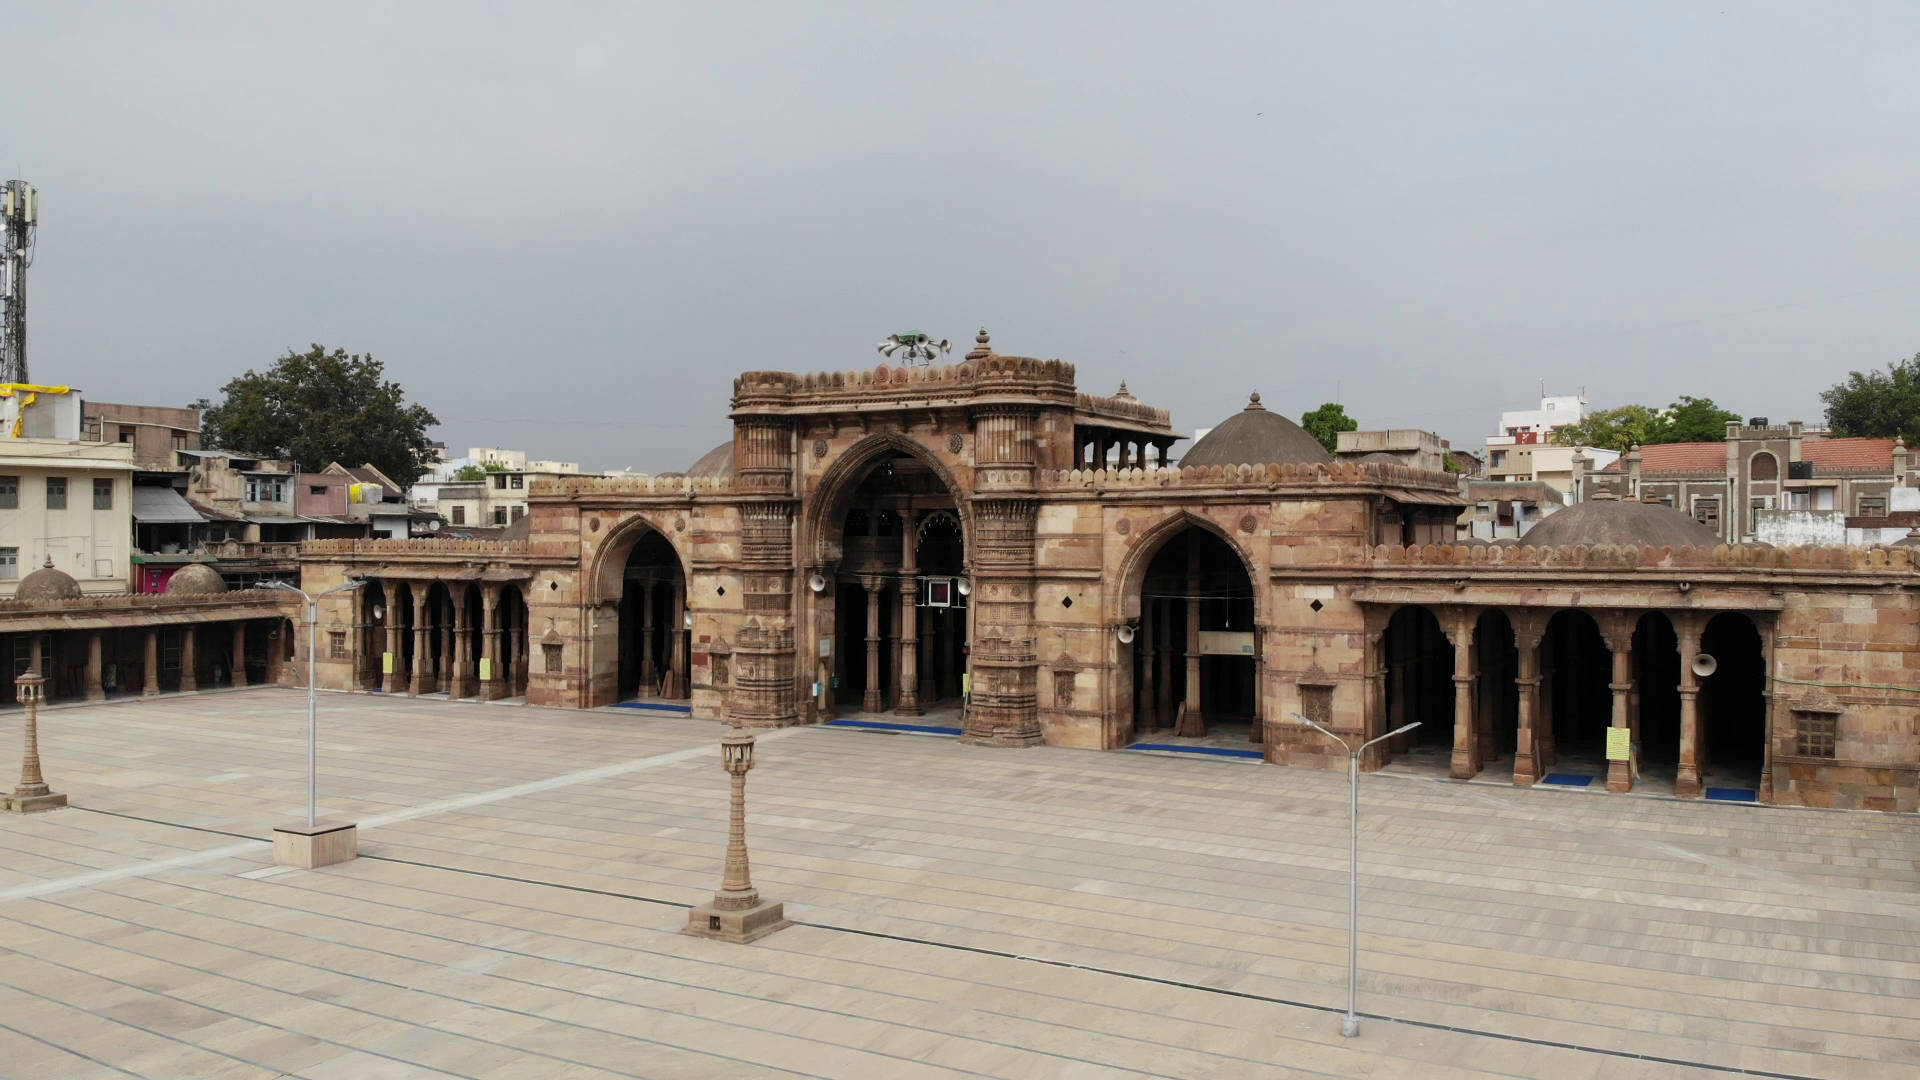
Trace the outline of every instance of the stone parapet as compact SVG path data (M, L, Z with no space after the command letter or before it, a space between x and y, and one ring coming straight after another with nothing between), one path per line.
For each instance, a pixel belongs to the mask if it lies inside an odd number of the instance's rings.
M1076 398L1076 406L1079 410L1103 417L1123 418L1156 428L1171 429L1171 416L1169 410L1144 404L1130 397L1125 398L1079 393Z
M1036 482L1042 491L1144 489L1174 487L1241 486L1253 485L1316 488L1339 486L1375 486L1456 493L1459 487L1457 475L1383 463L1337 462L1330 463L1047 470L1041 470Z
M253 589L194 595L138 594L126 593L85 596L67 599L25 599L14 597L0 598L0 617L15 614L136 612L140 613L185 612L217 608L250 607L276 608L298 605L297 595L280 590Z
M1779 547L1757 544L1667 547L1625 545L1529 546L1474 545L1375 546L1371 548L1369 561L1376 566L1496 566L1515 569L1565 570L1571 568L1703 568L1754 569L1914 573L1914 552L1904 547L1811 546Z
M682 475L658 475L637 474L620 476L582 476L544 477L534 480L529 490L529 498L564 498L574 496L609 495L667 495L682 496L727 492L733 489L732 477L693 477Z
M773 371L745 372L734 381L732 409L747 412L798 405L848 403L868 411L896 396L921 401L930 396L970 397L981 394L994 394L1017 386L1025 392L1059 397L1064 404L1074 392L1075 368L1064 361L992 355L956 364L924 367L881 364L872 369L807 374Z
M301 555L345 554L350 555L429 555L433 554L456 555L524 555L530 553L527 541L409 539L323 539L303 542L300 546Z

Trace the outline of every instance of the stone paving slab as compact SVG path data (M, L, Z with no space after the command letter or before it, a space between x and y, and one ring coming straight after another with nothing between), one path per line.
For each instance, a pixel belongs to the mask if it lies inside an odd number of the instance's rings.
M687 905L706 899L718 880L727 804L713 721L633 710L562 711L359 694L322 696L321 814L361 822L361 860L312 872L270 866L269 829L305 813L305 697L266 689L50 710L42 719L46 768L72 809L0 822L0 1073L56 1077L1409 1077L1915 1076L1920 1064L1920 837L1913 818L1606 797L1388 776L1363 777L1361 1011L1374 1015L1356 1041L1337 1034L1346 971L1346 777L1179 755L970 747L949 739L816 727L763 734L748 798L755 882L801 924L747 948L680 936ZM0 747L18 745L18 714L0 714Z

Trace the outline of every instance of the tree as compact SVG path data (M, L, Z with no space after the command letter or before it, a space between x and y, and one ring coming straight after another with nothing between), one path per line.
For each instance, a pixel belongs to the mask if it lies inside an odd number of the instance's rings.
M1720 408L1710 399L1683 395L1665 409L1633 404L1590 412L1582 421L1558 426L1552 433L1553 442L1563 445L1596 447L1625 453L1634 446L1684 442L1707 442L1724 440L1726 421L1739 419L1738 414Z
M405 487L422 476L433 454L426 432L439 420L423 406L406 403L401 385L384 379L384 366L376 359L314 344L305 354L291 350L264 373L251 370L224 385L221 401L204 409L201 436L205 447L291 460L302 471L317 471L334 459L350 465L369 462Z
M1821 393L1821 398L1826 407L1826 421L1835 436L1903 437L1910 446L1920 442L1920 353L1911 359L1890 363L1886 372L1851 372L1846 380Z
M488 470L476 465L469 464L461 467L454 475L453 479L457 482L468 483L481 482L486 479Z
M1303 415L1300 425L1330 452L1336 449L1338 432L1356 430L1359 424L1345 412L1343 405L1329 402Z

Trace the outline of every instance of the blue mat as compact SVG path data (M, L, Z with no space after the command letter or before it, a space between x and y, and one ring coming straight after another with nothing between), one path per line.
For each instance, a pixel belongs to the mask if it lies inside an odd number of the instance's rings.
M681 705L664 703L642 702L617 702L616 707L667 712L690 715L692 710L691 705Z
M1705 793L1705 797L1710 800L1741 802L1757 802L1757 791L1752 789L1722 788L1708 787Z
M1265 755L1261 751L1199 746L1189 746L1173 744L1154 744L1136 743L1127 747L1128 750L1187 753L1247 759L1263 760Z
M824 726L887 731L894 731L959 736L964 733L961 728L868 721L844 720L833 720L827 722Z
M1580 787L1587 787L1597 778L1593 776L1558 773L1551 773L1541 779L1542 783L1565 786Z

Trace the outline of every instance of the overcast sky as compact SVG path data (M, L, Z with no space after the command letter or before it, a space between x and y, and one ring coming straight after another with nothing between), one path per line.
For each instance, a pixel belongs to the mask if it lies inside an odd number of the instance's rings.
M108 400L182 404L311 341L371 353L441 419L449 446L500 445L597 467L682 468L726 435L731 377L740 370L871 368L880 337L908 328L963 342L984 322L999 351L1075 362L1082 389L1107 394L1122 380L1190 432L1240 408L1250 389L1292 417L1337 396L1364 427L1421 426L1476 448L1502 411L1583 387L1597 406L1704 394L1745 415L1819 420L1818 392L1846 374L1920 352L1920 6L1725 1L1708 4L766 4L10 4L0 165L44 192L30 309L31 374Z

